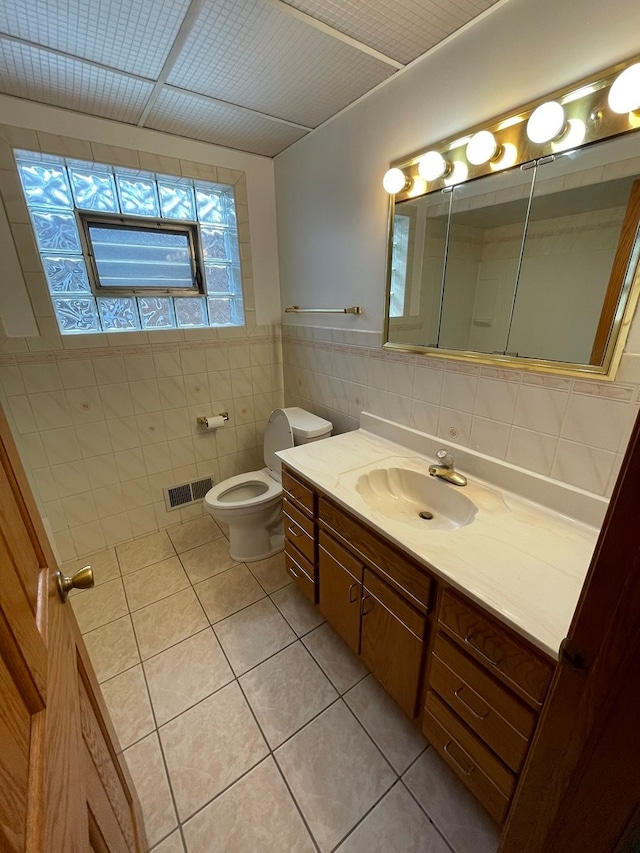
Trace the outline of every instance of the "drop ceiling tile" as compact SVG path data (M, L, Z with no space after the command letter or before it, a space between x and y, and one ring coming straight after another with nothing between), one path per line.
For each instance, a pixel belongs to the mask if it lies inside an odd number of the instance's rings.
M0 91L6 94L129 123L136 122L152 89L152 84L61 56L54 53L0 38Z
M145 122L145 126L189 138L197 139L217 145L272 157L305 135L305 131L225 104L219 104L201 97L177 91L165 86Z
M145 77L155 79L163 65L189 4L189 0L84 0L12 0L0 4L0 31L54 49Z
M481 13L495 4L496 0L411 0L395 0L391 3L387 0L284 0L288 5L311 16L345 34L404 64L413 60Z
M260 0L207 0L167 80L170 84L311 127L315 127L395 72L391 66L302 22L288 13Z

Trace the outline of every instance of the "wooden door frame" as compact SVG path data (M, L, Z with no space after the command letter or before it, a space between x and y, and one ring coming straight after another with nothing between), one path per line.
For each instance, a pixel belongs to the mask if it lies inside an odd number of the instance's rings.
M640 783L630 781L629 769L640 767L640 739L630 726L629 702L638 716L640 705L640 414L634 427L568 635L572 664L566 657L558 665L501 840L499 853L584 853L612 853L637 816L640 799ZM588 847L584 842L585 827L589 826Z

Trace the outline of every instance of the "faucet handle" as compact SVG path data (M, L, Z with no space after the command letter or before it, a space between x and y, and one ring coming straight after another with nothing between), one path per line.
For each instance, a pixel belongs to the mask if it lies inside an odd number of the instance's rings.
M454 460L450 453L444 448L443 448L436 452L436 458L442 467L449 468L453 468Z

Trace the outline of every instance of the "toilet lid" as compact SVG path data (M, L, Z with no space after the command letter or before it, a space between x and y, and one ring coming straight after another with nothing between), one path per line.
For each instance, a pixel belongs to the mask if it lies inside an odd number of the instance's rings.
M265 431L264 442L264 460L266 465L275 473L280 477L281 473L281 460L276 456L276 452L282 450L293 447L294 443L292 429L289 421L285 413L282 409L275 409L271 414Z

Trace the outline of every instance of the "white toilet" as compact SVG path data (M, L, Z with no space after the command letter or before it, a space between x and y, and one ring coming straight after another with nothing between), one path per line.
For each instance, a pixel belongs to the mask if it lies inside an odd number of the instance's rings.
M277 451L318 440L330 436L333 424L297 406L273 410L264 434L264 460L267 467L258 471L247 472L227 479L217 484L205 494L204 506L216 521L220 521L229 525L230 557L237 562L248 562L264 559L282 550L284 543L282 515L281 461L276 455Z

